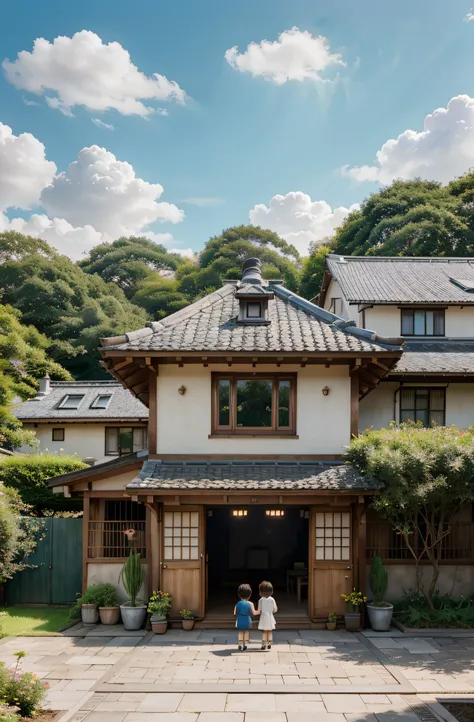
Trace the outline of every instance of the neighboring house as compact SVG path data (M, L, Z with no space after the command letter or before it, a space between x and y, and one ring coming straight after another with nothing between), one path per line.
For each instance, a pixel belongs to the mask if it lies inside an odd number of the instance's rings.
M390 565L390 597L415 584L414 568L400 548L400 540L367 510L373 495L378 493L379 483L341 462L345 448L359 428L359 404L378 393L385 377L403 361L401 339L360 328L288 291L280 281L262 281L258 259L246 260L241 281L227 282L222 288L170 316L122 336L102 340L101 352L109 372L149 406L149 454L139 453L54 479L49 483L59 492L84 498L83 586L99 581L116 583L128 550L124 529L134 528L147 572L146 591L162 588L173 595L173 616L182 608L192 609L205 625L230 624L237 584L250 581L255 590L262 578L269 578L278 590L279 626L323 625L329 611L344 612L341 594L355 587L365 592L367 569L375 551L380 551ZM469 519L469 541L462 546L455 532L450 539L456 548L449 547L439 584L457 593L472 593L472 565L453 567L471 554L472 525Z
M133 453L147 448L147 432L148 410L138 398L116 381L91 381L51 382L48 376L40 380L40 390L35 397L13 408L12 412L22 423L24 428L35 432L39 440L40 450L54 453L75 454L91 465L104 463L114 457Z
M321 306L366 329L371 329L385 337L402 337L404 353L399 362L389 370L376 389L360 402L359 431L372 426L382 429L392 421L417 420L428 426L435 422L442 425L454 424L464 429L474 424L474 259L453 258L359 257L329 255L319 302Z

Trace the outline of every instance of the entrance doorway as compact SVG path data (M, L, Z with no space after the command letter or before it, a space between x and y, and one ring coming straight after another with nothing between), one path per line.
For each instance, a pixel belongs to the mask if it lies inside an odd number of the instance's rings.
M308 507L276 507L259 505L250 507L239 506L231 507L207 507L206 515L206 615L231 617L234 605L237 599L237 587L242 583L249 583L253 591L252 599L257 604L259 583L266 579L273 584L275 597L279 610L278 617L308 617L308 561L310 513Z

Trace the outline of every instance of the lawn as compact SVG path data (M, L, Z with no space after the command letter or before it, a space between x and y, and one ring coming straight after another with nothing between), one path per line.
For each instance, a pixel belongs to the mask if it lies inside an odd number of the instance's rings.
M22 607L10 607L0 608L0 636L45 636L57 633L65 628L68 624L68 620L69 608L35 607Z

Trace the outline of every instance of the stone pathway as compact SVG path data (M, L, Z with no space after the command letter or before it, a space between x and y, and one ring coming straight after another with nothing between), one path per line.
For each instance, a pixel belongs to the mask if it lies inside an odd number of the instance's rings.
M95 627L79 636L77 628L70 636L5 639L0 644L0 660L9 666L15 663L14 651L25 650L29 654L22 663L23 670L34 671L50 684L47 703L50 708L64 711L61 722L255 722L315 722L414 722L421 717L418 709L425 709L425 702L435 704L442 694L474 696L474 637L424 637L419 639L397 634L389 637L323 631L277 632L271 652L261 652L257 634L246 652L237 652L233 630L184 632L171 630L164 636L112 630L120 635L110 637L105 627Z

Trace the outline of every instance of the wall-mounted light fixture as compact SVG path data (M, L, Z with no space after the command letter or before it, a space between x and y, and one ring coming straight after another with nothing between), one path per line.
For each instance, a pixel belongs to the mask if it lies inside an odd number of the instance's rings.
M248 513L247 509L233 509L232 512L232 516L241 518L242 517L246 517Z
M269 510L266 510L266 516L271 517L283 517L285 513L284 510L280 509L273 509Z
M330 392L330 388L327 386L326 386L322 389L322 393L324 396L328 396Z
M186 387L183 385L178 388L178 393L183 396L186 392Z

